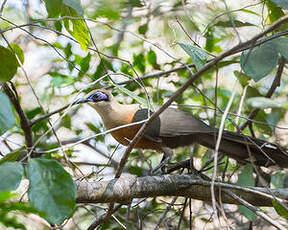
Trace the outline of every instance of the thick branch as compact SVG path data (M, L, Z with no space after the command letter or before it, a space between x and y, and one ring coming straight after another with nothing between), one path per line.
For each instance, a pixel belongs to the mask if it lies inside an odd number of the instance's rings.
M134 177L135 176L117 178L109 181L88 182L82 181L76 181L77 191L77 202L90 203L109 203L113 202L122 203L129 203L134 198L143 198L161 196L181 196L211 202L211 194L210 190L211 182L201 179L197 176L193 175L166 175L162 176L158 176ZM228 189L235 194L255 206L272 206L273 196L265 188L255 187L242 187L234 185L217 182L215 182L215 190L216 194L219 193L219 188ZM276 198L277 196L279 199L288 200L288 193L287 189L279 189L275 190L271 190ZM221 198L223 203L236 204L241 204L222 191ZM217 194L216 197L220 197Z
M18 99L14 94L13 92L7 84L8 83L4 83L3 86L3 88L5 92L9 98L12 104L13 104L18 115L20 120L20 125L24 133L26 145L28 150L33 146L33 138L32 131L30 126L30 122L23 111Z

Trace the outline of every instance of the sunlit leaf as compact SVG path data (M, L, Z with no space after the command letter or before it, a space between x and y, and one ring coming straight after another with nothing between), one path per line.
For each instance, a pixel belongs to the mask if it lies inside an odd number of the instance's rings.
M9 98L4 93L0 91L0 102L1 106L0 111L0 135L4 134L5 132L14 126L15 122L14 114L12 111L12 110Z
M20 46L19 45L14 43L11 43L9 44L10 46L16 54L22 64L24 64L24 53Z
M178 43L181 47L191 58L196 67L197 70L200 70L206 63L207 59L207 55L205 51L195 46L189 44L179 43Z
M38 211L46 213L47 216L45 218L51 223L60 225L63 221L71 216L73 212L75 207L76 191L75 186L71 177L58 162L54 160L44 159L29 159L27 167L27 176L29 180L29 189L28 194L29 200Z
M18 162L6 162L0 165L0 191L7 191L16 190L18 187L21 181L24 171L23 166Z
M0 83L6 82L12 79L15 74L16 74L18 66L18 63L16 58L12 51L2 46L0 46L0 58L1 62L0 75Z
M288 220L288 210L280 204L274 200L272 200L272 203L274 208L279 215L283 217L287 220Z

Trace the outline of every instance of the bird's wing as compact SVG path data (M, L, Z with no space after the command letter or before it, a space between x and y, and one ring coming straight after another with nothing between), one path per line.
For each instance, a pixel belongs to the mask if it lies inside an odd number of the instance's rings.
M162 137L174 137L178 136L195 134L200 133L210 133L215 132L215 129L207 125L203 122L195 117L191 114L190 113L179 110L172 108L168 108L161 114L160 115L160 131L159 136Z

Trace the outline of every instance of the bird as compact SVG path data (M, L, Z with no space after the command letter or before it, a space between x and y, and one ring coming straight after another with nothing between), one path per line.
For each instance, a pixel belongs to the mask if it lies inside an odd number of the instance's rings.
M217 128L210 126L190 113L179 109L169 107L156 118L152 122L140 140L135 146L136 149L150 149L163 154L162 163L156 169L163 167L171 158L173 154L173 149L194 144L198 144L214 150L219 131ZM78 99L75 104L88 103L100 116L107 130L113 129L111 135L122 145L127 146L142 126L138 123L148 118L153 113L146 108L142 108L139 104L121 104L116 99L108 90L102 88L93 90L87 94L85 98ZM272 143L240 133L223 130L219 148L219 152L242 163L247 163L251 162L256 165L265 167L276 166L283 168L288 167L288 150ZM118 129L116 128L124 125L124 127ZM135 126L131 124L138 122Z

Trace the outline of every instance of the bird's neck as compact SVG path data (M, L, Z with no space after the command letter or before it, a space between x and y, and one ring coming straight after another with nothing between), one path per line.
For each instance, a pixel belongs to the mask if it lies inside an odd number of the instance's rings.
M140 108L138 104L132 104L128 105L124 104L121 104L116 101L111 101L108 106L94 108L98 113L101 117L107 129L115 128L116 127L131 123L133 119L133 117L136 111Z

